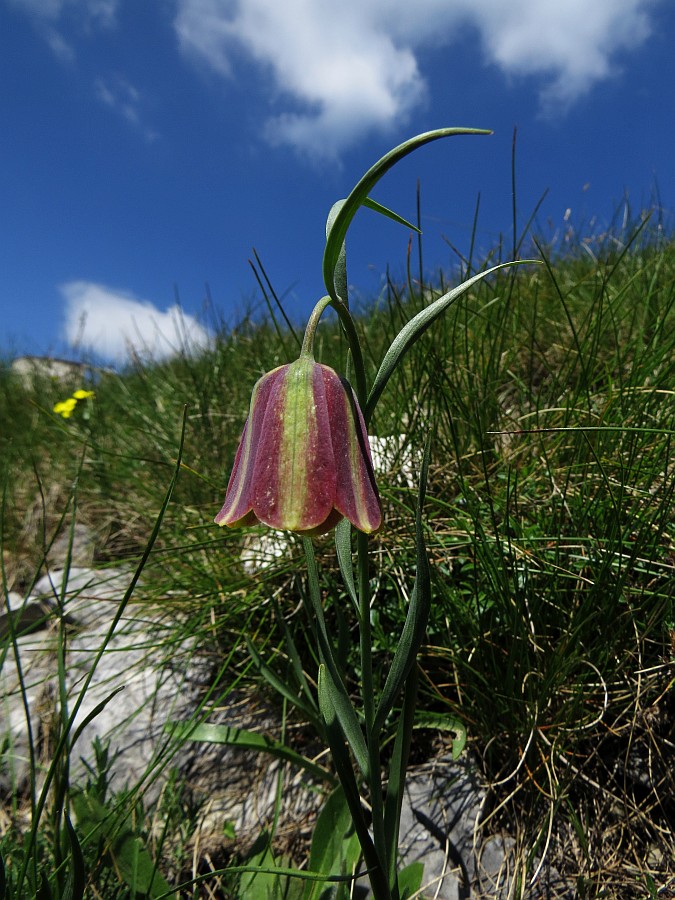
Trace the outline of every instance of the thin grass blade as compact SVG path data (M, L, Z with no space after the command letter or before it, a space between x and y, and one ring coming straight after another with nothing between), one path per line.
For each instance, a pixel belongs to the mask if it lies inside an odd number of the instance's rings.
M430 443L427 439L422 462L416 516L416 576L409 607L399 643L395 652L376 711L374 719L374 733L377 734L383 726L416 660L426 629L431 603L431 587L430 570L425 545L422 518L423 507L426 491L430 453Z
M351 523L345 517L338 525L335 530L335 542L338 562L343 581L355 609L358 613L359 606L354 575L351 539Z
M276 599L272 596L272 603L276 619L279 623L282 629L287 653L296 679L311 708L315 710L315 699L307 679L296 643L294 640L290 629ZM317 709L315 719L318 720L318 711Z
M355 710L336 664L332 644L328 634L321 601L321 595L315 557L311 539L303 538L308 570L308 590L310 610L316 619L319 645L324 665L324 691L330 698L330 702L338 717L344 736L348 741L364 777L368 778L368 753L364 736Z
M260 674L268 683L277 692L305 715L312 724L319 725L320 719L314 706L301 697L267 665L263 662L262 658L250 640L246 638L247 649L255 667Z
M421 235L420 228L395 212L368 197L367 196L362 205L367 208L380 214L387 218L412 230Z
M61 900L81 900L84 896L86 880L84 859L80 843L69 817L65 814L65 825L70 853L70 863L68 875Z
M125 689L123 685L114 690L91 710L79 725L72 735L71 746L75 744L81 734L90 722L99 715L99 714L115 696Z
M384 807L384 833L390 867L389 877L391 882L397 869L398 850L401 813L406 774L411 747L415 716L419 675L416 664L410 672L406 681L403 706L399 720L389 770L389 777Z
M335 784L335 779L327 770L285 745L262 734L229 726L204 723L194 727L187 723L172 726L172 734L186 740L219 744L265 753L270 756L291 763L314 776L321 781Z
M93 660L78 696L73 706L67 723L54 750L53 760L48 770L36 805L30 830L26 844L24 861L18 877L18 890L22 889L37 839L41 817L61 758L67 745L74 722L93 678L98 665L119 622L132 596L157 539L167 509L170 503L181 468L181 463L185 439L187 416L187 405L183 410L179 447L171 478L151 533L130 583L113 617L107 632Z

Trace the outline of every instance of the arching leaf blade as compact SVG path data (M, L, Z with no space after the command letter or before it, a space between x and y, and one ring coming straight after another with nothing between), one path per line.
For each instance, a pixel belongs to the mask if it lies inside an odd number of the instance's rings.
M366 423L370 420L375 407L388 381L402 357L425 332L441 314L447 310L457 299L474 285L488 276L504 268L527 263L536 263L540 261L527 259L502 263L481 272L447 292L413 317L401 330L392 342L383 359L375 378L363 412Z
M363 205L372 189L377 183L396 163L421 146L442 138L458 135L490 135L492 131L484 129L454 127L434 130L417 135L394 148L377 161L359 180L346 199L333 206L327 227L327 238L323 261L323 272L324 282L328 293L334 300L341 295L336 288L336 270L348 228L359 207Z

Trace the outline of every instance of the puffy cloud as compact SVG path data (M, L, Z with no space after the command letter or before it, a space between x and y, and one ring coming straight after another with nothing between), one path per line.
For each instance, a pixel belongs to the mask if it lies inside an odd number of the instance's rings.
M398 43L378 22L369 23L359 0L348 0L339 5L323 0L244 0L234 5L218 0L179 0L175 27L182 50L225 76L234 74L232 59L242 50L273 76L276 90L290 101L290 108L266 122L266 135L271 143L288 143L320 156L334 156L354 132L386 127L409 112L424 97L424 85L411 49Z
M563 110L598 82L614 73L616 53L638 47L650 35L649 10L658 0L548 0L418 0L344 0L339 4L330 0L184 0L178 0L174 25L182 51L222 76L233 77L242 53L272 75L278 102L288 102L287 110L267 120L266 136L273 143L287 143L316 155L333 155L371 129L383 130L402 121L424 98L426 88L415 57L424 47L450 44L474 29L480 35L485 62L499 67L506 76L536 76L544 80L540 92L542 108L550 112Z
M608 77L619 70L613 59L619 51L635 49L645 41L651 33L648 12L654 0L603 0L588 4L585 0L521 0L507 7L497 4L491 15L482 16L479 24L488 59L496 64L508 75L544 75L545 81L540 94L543 106L552 113L556 107L564 109L593 87L595 83Z
M70 345L80 350L117 363L123 363L137 357L148 360L160 360L182 353L192 353L211 346L213 336L193 317L186 314L176 305L163 312L147 301L141 300L128 293L89 281L71 281L61 286L60 290L65 300L64 336Z

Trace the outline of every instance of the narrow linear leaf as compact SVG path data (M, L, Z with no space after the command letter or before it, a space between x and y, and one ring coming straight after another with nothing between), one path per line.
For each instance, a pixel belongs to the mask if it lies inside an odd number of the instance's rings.
M488 130L465 128L444 128L420 134L397 146L375 163L362 177L345 200L334 206L329 217L329 226L323 261L323 273L326 289L334 300L341 295L336 289L336 271L348 228L359 207L363 205L371 190L383 176L389 170L399 161L418 148L435 140L456 135L488 135L492 133Z
M255 866L248 865L231 866L221 869L213 869L179 884L175 890L187 890L205 882L212 882L216 876L229 876L254 872L308 881L319 881L333 883L351 883L354 878L350 875L325 875L316 872L283 866ZM154 900L167 900L167 898L175 896L173 892L155 895Z
M397 223L409 228L419 234L421 234L421 230L415 225L407 220L403 217L374 200L368 197L367 196L362 205L367 208L372 210Z
M141 838L134 833L129 815L122 809L112 809L101 803L93 794L81 793L73 796L73 806L81 833L88 839L100 836L119 876L132 890L145 896L150 900L155 900L160 895L176 898L176 893L158 871L155 863Z
M443 295L413 317L401 330L392 342L383 359L374 381L363 412L364 418L368 424L376 405L389 379L403 356L443 312L471 287L486 277L502 269L516 265L537 263L540 261L527 259L503 263L479 273Z
M343 734L331 701L330 695L325 689L325 666L321 664L319 668L318 685L319 704L325 723L328 742L339 779L343 788L354 826L356 830L365 862L370 874L371 883L377 884L381 897L390 897L388 879L377 854L365 817L350 757L346 747Z
M393 658L377 708L374 719L375 734L382 728L414 664L425 633L431 604L431 583L429 566L424 538L422 515L427 483L431 441L427 440L422 461L416 516L416 575L408 611L400 639Z
M348 592L350 598L357 612L359 608L357 592L354 577L353 562L351 540L351 532L352 526L348 519L345 518L340 521L335 530L335 542L338 562L343 581Z
M353 873L357 865L360 854L360 847L343 787L338 786L326 799L315 825L310 850L309 868L314 871L329 874L349 875ZM321 887L315 884L307 884L303 900L330 900L349 897L344 886Z
M362 729L350 700L343 686L336 685L328 665L322 665L319 671L319 705L325 720L326 716L325 711L330 710L336 717L344 737L353 753L354 757L366 780L370 771L368 752Z
M353 647L353 635L341 605L337 604L335 608L337 635L335 650L336 660L341 671L345 671L349 668Z
M223 725L204 723L195 727L187 723L183 723L172 728L172 733L182 739L210 743L223 744L241 749L263 752L271 756L291 763L308 772L320 780L330 783L335 785L335 779L328 771L289 747L264 735L243 729Z
M277 621L281 626L284 636L284 641L294 674L307 701L311 708L315 709L315 699L307 679L299 652L287 622L282 613L276 598L272 597L272 603ZM317 723L319 718L317 710L316 718L312 719L313 724Z
M320 721L315 709L307 702L300 697L269 667L265 664L252 643L247 637L246 640L247 648L257 670L268 683L272 687L282 696L286 698L293 706L301 711L312 724L316 725Z
M302 883L298 881L292 881L290 876L281 872L271 848L269 836L265 833L260 837L264 842L263 850L253 853L248 860L251 866L250 871L243 873L239 883L237 894L241 900L301 900L303 889Z
M114 690L91 710L73 733L72 738L72 744L73 746L81 734L88 725L105 707L117 694L124 690L124 684Z
M399 718L390 765L384 810L384 828L386 845L391 868L389 875L391 880L397 869L398 861L400 821L406 774L410 752L416 709L419 673L416 665L408 675L405 686L403 707Z
M24 853L24 861L18 877L18 892L22 889L38 834L40 821L54 778L68 742L73 725L92 681L99 663L131 598L156 541L167 509L169 505L181 468L181 463L185 440L188 407L184 405L179 446L171 479L149 538L128 587L111 621L105 636L93 659L65 726L53 753L53 759L43 783L40 795L33 814L33 820Z
M65 824L70 852L70 862L68 875L61 900L81 900L84 896L86 880L85 867L81 846L69 817L65 814ZM0 897L5 895L0 890Z
M357 715L337 666L332 644L328 634L322 605L317 566L311 539L303 537L303 545L307 561L309 606L316 620L319 646L325 670L324 681L324 692L328 691L332 707L336 714L343 732L365 777L368 778L368 754L362 730Z
M346 264L346 249L344 235L334 260L332 272L332 279L331 283L338 298L342 300L347 307L349 306L348 289L348 284ZM327 246L330 241L330 237L335 221L345 202L344 200L339 200L332 206L327 219L326 226L326 238Z

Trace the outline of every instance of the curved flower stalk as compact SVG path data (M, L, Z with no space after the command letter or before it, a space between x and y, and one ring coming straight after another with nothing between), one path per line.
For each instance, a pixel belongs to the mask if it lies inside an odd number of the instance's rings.
M323 534L334 528L344 516L359 530L366 533L376 532L381 525L382 515L365 424L351 386L332 369L315 361L310 350L312 331L298 361L277 368L263 376L254 387L249 412L235 460L223 507L215 518L216 524L234 527L261 523L273 528L311 535Z

